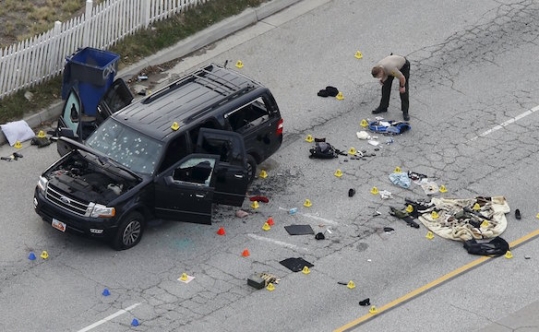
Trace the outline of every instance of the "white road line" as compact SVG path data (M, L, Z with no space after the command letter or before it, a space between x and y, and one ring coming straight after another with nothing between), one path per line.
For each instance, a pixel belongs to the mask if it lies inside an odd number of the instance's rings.
M115 313L99 321L80 330L77 332L84 332L88 331L117 317L128 312L136 307L142 303L137 303L125 309L122 309Z
M332 220L327 219L312 215L313 214L307 214L299 212L296 212L293 214L298 215L299 215L316 220L324 223L325 224L329 224L334 226L338 226L339 224L339 223ZM284 209L286 208L279 207L280 210L284 210L289 211L289 209Z
M506 121L501 124L494 127L469 140L469 141L473 141L479 138L480 137L484 137L498 130L502 129L508 125L513 123L527 116L532 114L537 111L539 111L539 105L533 108L518 115L514 118Z
M268 242L281 246L289 248L294 250L298 250L309 251L308 249L301 247L288 243L280 241L267 238L253 234L248 234L248 236L254 239Z

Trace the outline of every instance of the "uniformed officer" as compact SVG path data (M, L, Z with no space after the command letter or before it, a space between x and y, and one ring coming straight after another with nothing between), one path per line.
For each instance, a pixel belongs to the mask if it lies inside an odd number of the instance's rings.
M409 84L410 62L403 56L392 54L378 62L372 69L372 76L379 79L382 86L382 95L380 105L371 113L378 114L388 111L392 83L395 76L399 81L399 88L401 103L401 109L403 113L403 118L406 122L410 120L409 113Z

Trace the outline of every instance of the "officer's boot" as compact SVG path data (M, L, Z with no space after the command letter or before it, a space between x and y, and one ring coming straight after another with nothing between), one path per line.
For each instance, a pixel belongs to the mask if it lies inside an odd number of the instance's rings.
M408 111L403 111L403 117L404 121L409 121L410 119L410 117Z

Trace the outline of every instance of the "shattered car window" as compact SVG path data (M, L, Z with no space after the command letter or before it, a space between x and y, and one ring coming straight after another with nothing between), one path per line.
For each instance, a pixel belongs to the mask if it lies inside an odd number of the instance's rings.
M110 118L101 125L86 141L86 145L95 150L100 152L135 172L146 174L151 174L155 171L156 164L161 153L162 145L158 142L117 122Z

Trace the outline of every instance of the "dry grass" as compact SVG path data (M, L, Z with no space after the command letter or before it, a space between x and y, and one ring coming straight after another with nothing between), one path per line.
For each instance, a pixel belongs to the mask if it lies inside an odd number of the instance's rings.
M155 23L150 29L140 31L136 34L128 37L116 44L110 50L122 56L119 64L120 68L153 54L160 50L171 46L183 39L223 19L237 14L249 7L256 7L263 3L272 0L212 0L196 7L192 10L171 19ZM24 39L46 31L51 28L60 15L65 17L64 21L69 19L71 11L75 15L84 10L85 0L0 0L0 24L4 25L0 33L0 46ZM58 101L62 86L61 75L47 82L21 90L14 94L0 100L0 123L21 119L22 117L36 112L46 107L52 103ZM27 91L33 94L32 100L26 99L24 95ZM105 0L93 0L95 4ZM36 22L30 25L25 22ZM46 30L39 30L40 26ZM54 11L57 15L51 15Z
M0 24L3 28L0 31L0 48L5 48L18 42L42 33L52 29L55 21L65 22L71 18L80 14L85 10L85 1L77 0L0 0ZM94 0L94 4L102 2L104 0Z

